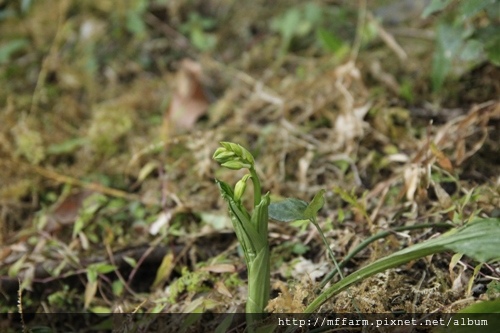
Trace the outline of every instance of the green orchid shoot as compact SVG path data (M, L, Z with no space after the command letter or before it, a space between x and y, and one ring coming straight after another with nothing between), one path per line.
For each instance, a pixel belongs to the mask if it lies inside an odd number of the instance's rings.
M236 183L234 190L229 184L216 179L222 196L228 204L229 213L237 237L243 250L248 272L248 297L246 307L246 313L264 313L269 299L270 283L270 255L268 241L268 207L270 203L269 193L262 195L260 181L256 171L254 158L248 150L237 144L229 142L221 142L221 147L216 150L213 157L222 166L233 170L248 169L249 173L245 175ZM251 179L254 189L254 203L252 213L248 212L242 203L248 179ZM251 325L257 317L249 316L246 324Z

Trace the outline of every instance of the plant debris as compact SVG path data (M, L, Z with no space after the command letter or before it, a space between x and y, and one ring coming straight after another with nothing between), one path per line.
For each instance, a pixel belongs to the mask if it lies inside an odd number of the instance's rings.
M0 114L0 307L4 313L30 312L243 312L247 278L242 256L214 178L234 184L244 173L219 169L211 157L221 141L236 142L249 149L256 159L264 193L270 191L272 202L290 196L308 201L322 188L327 202L317 219L339 261L364 240L380 231L407 225L446 222L461 226L477 217L497 217L500 204L500 106L497 67L488 62L443 81L444 89L434 93L430 87L433 28L437 19L394 14L389 8L361 0L365 7L347 1L321 2L304 6L298 1L253 2L217 1L134 1L132 5L94 1L51 1L0 4L0 70L2 110ZM327 303L321 311L344 312L455 312L476 301L496 298L492 285L500 279L498 263L487 263L476 269L477 263L465 257L456 260L446 252L378 274L348 289ZM316 229L298 221L290 224L270 222L272 299L267 309L273 312L301 312L313 298L314 289L326 273L335 269ZM406 247L439 235L440 230L398 232L377 241L351 259L343 269L345 276L372 261Z

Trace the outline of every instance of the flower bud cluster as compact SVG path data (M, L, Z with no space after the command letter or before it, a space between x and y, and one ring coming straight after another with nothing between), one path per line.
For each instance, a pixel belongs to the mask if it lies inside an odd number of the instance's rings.
M214 152L213 158L224 167L234 170L238 170L244 168L249 168L253 167L254 163L254 159L250 152L241 146L237 144L229 142L220 142L221 146Z

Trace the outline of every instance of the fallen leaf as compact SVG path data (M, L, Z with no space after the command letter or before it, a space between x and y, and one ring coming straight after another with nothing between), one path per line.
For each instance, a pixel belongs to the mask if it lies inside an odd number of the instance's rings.
M91 195L94 191L87 190L83 190L69 195L55 203L47 217L47 223L44 228L44 230L50 233L58 232L64 226L72 225L75 221L83 204L85 199Z
M97 291L98 283L97 281L88 281L85 288L84 297L84 308L87 309L94 298Z
M11 247L2 247L4 248L0 248L0 262L3 262L5 258L7 258L12 252L12 251Z
M453 167L451 162L441 150L433 143L430 144L430 149L433 155L436 157L438 165L447 171L451 173L453 172Z
M230 298L234 297L225 285L223 281L217 281L215 284L215 290L221 294Z
M158 233L163 227L167 226L171 219L173 215L171 211L167 211L169 212L163 212L158 215L157 219L153 222L151 226L150 225L149 233L154 236L158 234Z
M172 133L181 130L189 130L193 128L197 120L206 112L209 105L208 99L205 95L201 81L202 71L200 64L188 59L186 59L181 62L180 68L175 77L175 88L170 105L165 115L163 127L165 137L167 137Z
M161 264L156 273L156 276L151 288L153 290L159 287L165 282L169 279L174 267L174 255L173 253L169 253L164 256L164 257Z
M406 196L408 201L413 201L414 197L420 177L420 169L417 165L412 165L405 169L404 174L404 179L406 192Z
M236 271L236 269L234 265L230 264L216 264L214 265L206 266L201 268L202 271L205 271L217 273L223 273L228 272L232 273Z
M432 182L433 187L436 195L440 204L443 209L447 209L453 206L453 202L451 198L448 193L444 190L438 182Z

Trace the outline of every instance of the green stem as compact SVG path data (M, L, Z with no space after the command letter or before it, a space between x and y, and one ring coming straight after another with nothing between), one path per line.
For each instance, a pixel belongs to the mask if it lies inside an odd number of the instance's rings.
M345 279L342 273L341 268L335 258L334 254L329 245L319 225L316 220L316 218L309 219L315 226L320 234L327 249L339 275L340 275L341 279ZM355 302L353 300L353 305L355 309L356 309L358 313L360 312ZM348 290L348 295L352 300L352 296Z
M318 231L331 258L337 270L337 271L343 280L343 275L341 271L341 268L335 258L334 254L329 245L328 242L321 229L315 218L310 219L310 220L314 225Z

